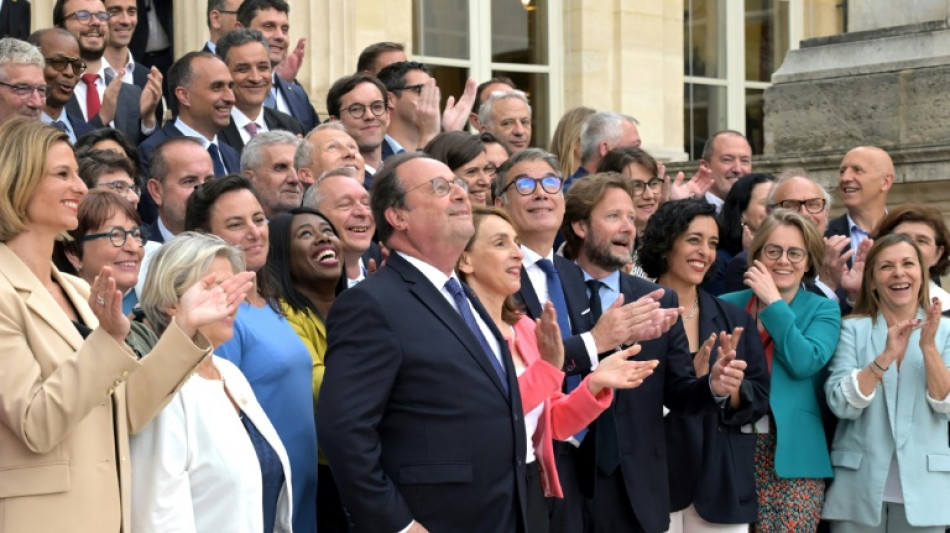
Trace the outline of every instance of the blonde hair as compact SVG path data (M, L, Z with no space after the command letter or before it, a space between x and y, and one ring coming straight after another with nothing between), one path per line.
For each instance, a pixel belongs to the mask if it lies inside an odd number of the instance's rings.
M47 170L47 155L52 146L60 141L69 145L69 138L64 132L41 122L16 117L0 125L0 159L3 163L0 168L0 242L5 242L27 230L26 210Z
M801 214L786 209L778 209L766 217L756 234L749 248L747 261L750 268L756 259L760 259L761 252L774 230L781 226L788 226L798 228L802 235L807 254L808 268L804 275L804 280L811 281L818 275L823 263L825 244L815 225Z
M929 281L928 270L925 266L921 252L915 241L907 235L895 233L891 233L875 240L868 252L862 277L862 282L855 305L852 312L852 316L870 316L876 320L881 304L877 290L871 288L878 256L885 250L900 243L907 243L913 247L921 270L921 285L918 295L918 308L926 309L930 301L929 296Z
M205 275L216 257L223 257L229 261L235 274L245 271L243 253L216 235L185 231L163 245L155 254L150 263L140 301L140 305L156 333L161 335L172 320L166 310L178 304L182 294Z
M580 135L582 127L588 118L596 112L593 108L579 106L568 111L561 117L553 134L549 147L549 151L557 156L560 163L561 176L571 176L581 164L581 160L575 157L575 147L580 153Z

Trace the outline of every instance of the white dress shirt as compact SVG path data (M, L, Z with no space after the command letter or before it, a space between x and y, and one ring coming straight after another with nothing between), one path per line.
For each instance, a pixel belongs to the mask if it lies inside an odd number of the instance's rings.
M257 117L254 121L248 117L234 105L231 110L231 116L240 135L245 145L250 141L251 135L246 125L252 122L257 125L257 132L261 133L269 130L264 119L263 107L259 112Z
M130 51L128 51L128 58L125 65L123 67L125 70L122 78L122 82L134 85L134 79L133 72L135 68L135 62ZM102 60L102 72L111 77L115 77L117 72L115 68L110 64L107 58L103 55Z

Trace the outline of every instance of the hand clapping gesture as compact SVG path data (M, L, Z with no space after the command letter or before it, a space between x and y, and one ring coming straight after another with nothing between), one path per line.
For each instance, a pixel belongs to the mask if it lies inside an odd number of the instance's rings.
M105 265L95 278L90 288L89 304L98 321L100 327L119 343L123 343L130 330L130 321L122 312L122 302L123 296L121 292L117 290L112 268Z
M628 359L641 351L641 345L636 345L613 354L601 360L599 364L591 374L588 380L588 387L591 393L596 396L605 388L626 389L636 388L641 385L646 378L651 375L658 364L658 360L640 361L632 361Z
M542 359L546 361L559 370L563 368L564 360L564 349L560 330L557 320L556 311L553 303L547 302L544 307L540 318L536 320L537 326L535 330L539 352Z

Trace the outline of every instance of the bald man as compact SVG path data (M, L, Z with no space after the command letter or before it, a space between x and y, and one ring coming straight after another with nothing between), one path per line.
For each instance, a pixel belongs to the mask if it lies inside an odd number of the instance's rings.
M846 214L832 220L828 224L825 236L843 235L850 237L850 249L855 253L860 243L864 240L886 214L887 195L894 182L894 169L892 160L888 153L877 147L867 146L854 148L846 154L839 167L838 191L843 204L847 210Z

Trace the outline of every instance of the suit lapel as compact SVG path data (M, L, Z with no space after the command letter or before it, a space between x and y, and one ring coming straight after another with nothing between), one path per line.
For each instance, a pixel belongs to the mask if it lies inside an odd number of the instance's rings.
M565 258L555 255L554 263L560 279L569 313L573 335L587 330L582 329L582 325L585 318L583 312L589 309L589 299L584 282L583 275L579 267Z
M726 330L728 326L722 317L721 310L717 304L714 297L705 291L700 289L698 295L700 305L697 319L699 320L699 335L698 342L700 347L712 334L717 334L721 331ZM709 361L710 370L715 363L717 356L717 349L720 343L717 339L710 354ZM753 334L757 334L757 332L748 332L744 331L742 335Z
M521 287L517 295L521 302L526 306L529 317L536 319L540 317L541 313L541 304L525 268L522 265L521 272Z
M244 143L234 121L233 117L232 117L228 126L224 128L219 132L219 136L229 145L239 151L243 149Z
M466 349L476 362L488 376L501 394L507 396L503 385L487 357L493 357L493 354L486 354L473 334L466 325L457 311L448 303L443 295L421 272L396 253L392 253L386 265L395 269L404 280L410 283L409 290L437 319L445 325ZM481 305L473 299L473 306L482 316L485 321L485 314ZM506 354L506 343L503 339L499 343L502 347L503 361ZM496 331L490 319L486 320L494 334ZM506 369L511 365L505 363Z

